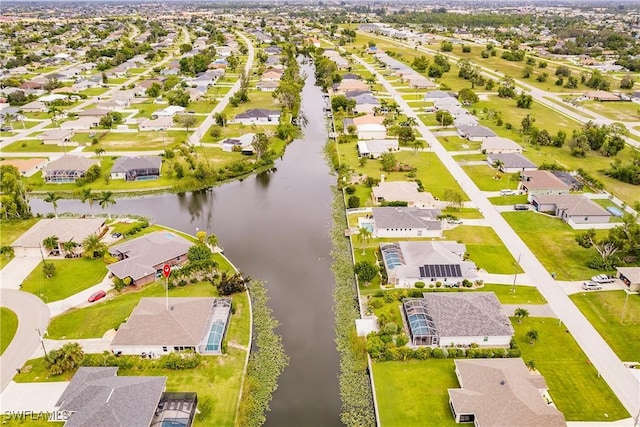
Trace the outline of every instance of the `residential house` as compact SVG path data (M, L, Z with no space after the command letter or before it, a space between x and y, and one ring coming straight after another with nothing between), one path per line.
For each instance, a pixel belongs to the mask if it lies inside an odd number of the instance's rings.
M283 73L277 70L272 69L268 69L262 74L261 79L261 81L266 82L277 82L281 80L282 76Z
M152 119L156 119L162 117L168 117L173 118L176 114L181 113L182 113L186 110L185 107L175 105L171 105L161 110L155 111L155 112L151 114Z
M98 122L102 117L107 116L110 112L110 110L99 108L93 108L89 109L77 112L77 116L81 118L84 117L89 117L98 119Z
M335 92L344 93L350 91L358 90L369 91L370 89L368 84L360 80L344 80L339 83L335 84L333 88Z
M222 354L222 342L228 326L231 313L231 298L194 297L188 298L171 298L167 300L163 297L156 298L142 298L125 323L121 324L111 344L112 352L119 354L137 355L142 354L162 355L171 352L193 351L198 353L211 355Z
M616 276L627 288L628 286L629 291L636 292L640 291L640 267L616 267Z
M596 100L594 101L604 102L619 101L621 100L620 96L606 91L598 90L600 91L595 91L587 92L583 95L590 100Z
M551 171L551 173L562 181L570 187L570 191L582 191L585 185L575 176L572 173L563 171Z
M118 367L80 367L71 380L56 404L57 411L71 415L65 423L65 427L85 427L126 425L132 427L151 427L154 418L160 410L159 405L165 389L167 377L161 376L117 376ZM185 420L180 419L182 427L188 425ZM195 404L192 412L195 413Z
M58 159L52 161L43 168L43 176L46 183L72 183L84 176L88 169L94 165L99 165L99 161L94 159L89 159L85 157L72 155L64 155Z
M88 237L92 235L101 236L106 229L106 220L103 218L45 218L40 220L36 223L11 244L16 257L38 257L50 255L48 250L42 247L42 242L48 237L55 235L58 239L58 247L51 250L50 253L57 255L64 252L62 245L66 242L72 241L80 245Z
M509 347L514 331L507 315L503 313L501 305L494 292L445 292L433 293L424 293L422 298L404 298L402 306L402 312L409 330L410 344L414 346L419 346L423 345L435 347L465 346L477 345L481 347ZM446 265L426 266L432 269L447 267ZM450 268L454 268L456 264L452 264Z
M238 151L242 152L246 154L253 154L253 149L252 145L255 134L253 133L248 133L239 137L226 139L221 142L221 147L223 151L228 152Z
M549 171L543 170L537 170L533 171L529 171L521 172L521 180L520 187L531 196L543 194L568 194L570 191L570 187Z
M32 176L44 167L48 162L47 158L30 158L28 159L10 159L0 160L0 166L5 165L10 165L16 167L22 176L28 177Z
M432 89L437 87L437 84L426 78L422 76L416 75L410 77L408 81L408 85L413 88L420 89Z
M567 424L562 413L552 404L544 377L536 371L529 370L521 358L503 358L501 359L476 359L454 360L456 374L460 388L448 389L450 407L456 423L472 423L476 427L490 427L499 426L522 427L538 426L553 427L565 427Z
M90 128L99 126L100 119L96 117L92 116L88 116L86 117L81 117L75 120L66 121L60 124L60 128L66 130L89 130Z
M510 139L496 136L495 136L482 139L481 150L485 153L489 154L508 153L522 153L522 147L518 144Z
M159 156L138 156L134 157L120 157L116 159L110 173L110 179L123 179L127 181L158 179L160 175L162 164L162 158Z
M277 125L280 119L281 113L279 110L257 109L249 109L242 113L237 114L233 119L233 123L241 123L246 125L255 124L272 124Z
M354 114L372 114L380 107L380 103L376 97L369 92L366 92L356 96L347 97L356 101L356 105L354 109Z
M373 235L377 238L398 238L421 237L442 237L442 220L437 217L441 215L441 209L424 209L409 207L375 207L372 209L373 229Z
M261 81L256 84L256 88L261 91L270 92L272 92L276 90L279 86L279 82L275 81Z
M20 108L21 111L25 113L32 113L47 112L48 108L44 102L36 100L23 105Z
M122 280L130 278L132 284L137 286L146 284L154 281L157 275L161 274L163 266L167 264L174 266L183 264L187 262L187 252L193 244L185 239L173 233L166 231L157 231L109 248L110 255L120 261L106 266L112 275Z
M488 128L483 126L478 125L476 126L461 126L457 128L458 134L462 137L467 139L471 141L482 141L487 138L496 137L496 134L492 130Z
M41 134L36 138L40 139L45 145L53 145L66 146L73 145L77 146L79 143L71 141L75 133L71 130L61 129L49 129Z
M526 171L536 170L537 166L532 162L521 154L517 153L489 153L487 156L487 161L489 165L493 167L494 165L498 164L498 169L505 173L512 173Z
M154 131L165 130L173 125L173 118L170 116L162 116L155 119L144 119L139 122L138 127L139 131Z
M428 91L424 96L424 101L428 101L427 102L431 101L432 102L436 99L442 99L451 98L455 99L455 96L453 94L439 90Z
M395 151L399 151L399 143L397 139L384 139L382 140L370 140L358 141L357 146L359 157L366 157L374 159L380 157L383 153Z
M408 207L417 207L428 208L439 207L440 203L437 203L435 198L429 192L420 192L418 189L418 184L414 182L404 181L382 181L376 186L372 187L372 196L374 204L378 205L385 202L407 202Z
M400 241L396 243L381 244L380 248L389 283L399 287L412 288L416 282L435 283L439 281L445 284L459 285L464 279L473 280L477 278L477 268L473 262L465 260L466 245L452 241Z
M280 47L276 46L270 46L262 50L269 55L278 55L282 53L282 49Z
M358 139L361 140L377 139L378 140L387 138L387 134L386 127L382 124L384 120L384 116L375 116L371 114L366 115L353 118L351 123L345 120L346 128L351 124L356 126Z
M561 194L530 194L528 198L537 211L544 212L549 212L562 219L574 228L579 224L600 224L609 222L611 215L608 211L593 201L583 195Z

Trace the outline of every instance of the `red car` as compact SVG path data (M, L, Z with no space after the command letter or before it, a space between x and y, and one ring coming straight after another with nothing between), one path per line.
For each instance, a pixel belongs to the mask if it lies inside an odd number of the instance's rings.
M94 302L106 296L106 292L103 290L101 290L94 293L88 298L88 302Z

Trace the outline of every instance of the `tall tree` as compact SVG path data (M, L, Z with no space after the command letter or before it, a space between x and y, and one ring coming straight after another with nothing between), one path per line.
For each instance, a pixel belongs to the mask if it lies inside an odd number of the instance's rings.
M102 208L107 210L108 215L108 219L111 219L109 207L111 205L115 205L116 203L115 197L111 191L103 191L98 195L97 199L99 203L99 204Z
M50 252L59 247L58 246L59 242L59 238L54 235L52 235L47 237L43 240L42 245Z
M89 258L93 258L104 255L108 247L101 241L100 237L94 234L91 234L84 239L82 243L83 256Z
M95 200L95 196L90 188L85 188L80 190L79 196L82 203L88 202L90 209L92 217L95 217L93 210L93 204Z
M254 135L252 142L252 146L256 154L256 161L259 162L264 154L266 153L269 147L269 139L265 133L261 132Z
M358 230L358 237L361 243L362 247L362 255L365 255L366 245L366 244L373 234L372 231L365 227L360 227Z
M519 324L521 324L523 319L529 316L529 311L523 308L517 308L516 310L515 308L514 316L519 320L517 320Z
M43 200L48 203L51 203L53 208L55 217L58 218L57 211L57 201L61 199L61 196L53 192L48 192L44 198Z
M74 251L74 249L79 245L71 239L71 240L64 242L63 241L62 248L66 257L71 257Z

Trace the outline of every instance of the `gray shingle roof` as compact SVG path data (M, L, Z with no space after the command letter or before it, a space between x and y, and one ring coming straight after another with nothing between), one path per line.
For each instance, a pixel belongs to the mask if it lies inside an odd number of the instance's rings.
M458 130L465 135L469 137L493 137L497 135L490 129L483 126L477 125L471 126L463 125L458 127Z
M112 342L112 346L157 346L161 345L180 346L199 346L208 326L208 320L213 308L215 298L169 298L169 306L173 308L167 311L165 298L160 297L156 298L142 298L126 322L120 326Z
M567 426L562 413L553 406L548 405L539 391L547 389L544 379L541 375L530 373L521 358L515 359L455 360L456 370L462 387L458 389L449 389L448 391L453 408L457 414L474 414L476 424L480 427L508 426L513 427L554 427Z
M438 335L442 337L469 336L498 336L513 335L514 331L508 318L501 310L501 305L493 292L476 292L472 293L425 293L422 300L426 306L428 312L432 318Z
M415 228L442 229L442 222L436 218L442 213L439 209L423 209L404 207L374 207L372 210L375 223L377 228Z
M528 159L522 155L517 153L494 153L487 156L490 162L501 161L505 168L534 168L537 166Z
M280 116L280 110L256 109L250 109L242 113L237 114L235 117L236 119L253 118L267 118L271 116Z
M159 156L140 156L136 157L120 157L116 159L110 172L125 173L133 170L150 169L160 169L162 162L162 158Z
M116 257L127 256L123 260L107 266L110 271L121 279L131 277L134 281L155 272L157 270L153 267L177 257L185 255L192 245L189 241L173 233L166 231L157 231L149 234L110 248L109 251L111 255Z
M165 387L167 377L138 376L120 377L116 376L117 368L109 367L81 367L70 382L57 404L60 410L74 412L70 419L66 422L65 427L111 427L115 426L148 427L150 424Z

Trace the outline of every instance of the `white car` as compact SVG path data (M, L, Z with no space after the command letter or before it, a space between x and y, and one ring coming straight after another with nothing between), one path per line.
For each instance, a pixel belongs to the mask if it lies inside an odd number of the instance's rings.
M599 284L612 283L616 281L615 277L610 276L603 274L599 274L601 275L592 276L591 281Z
M504 196L511 195L515 195L517 194L515 190L507 189L503 189L501 190L500 191L500 195Z
M582 288L584 290L601 290L602 288L603 287L599 284L595 282L591 281L585 281L584 283L583 281Z

